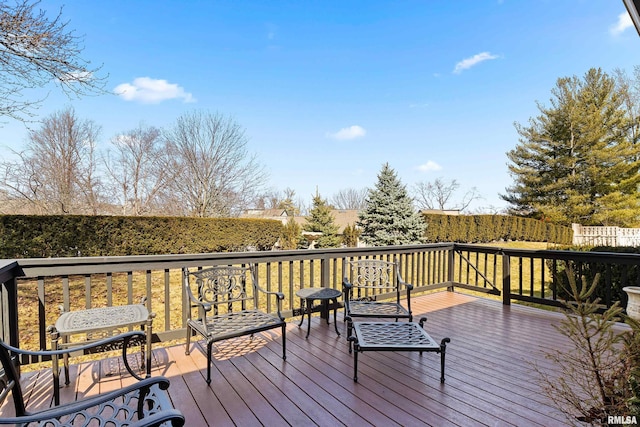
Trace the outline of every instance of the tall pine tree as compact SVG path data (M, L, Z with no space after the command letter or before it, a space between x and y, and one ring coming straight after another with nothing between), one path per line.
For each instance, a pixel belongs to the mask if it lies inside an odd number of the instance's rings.
M638 210L640 199L637 191L640 178L639 145L635 145L628 139L628 117L614 79L599 69L590 69L583 78L560 78L552 92L551 107L538 106L541 114L534 119L530 119L528 127L515 124L521 140L515 148L507 153L510 163L508 167L514 183L501 198L511 204L510 213L543 218L562 224L580 223L586 225L607 225L632 226L638 223Z
M398 178L394 170L386 162L378 176L378 180L375 188L369 190L366 202L366 208L360 212L357 224L361 230L361 238L365 243L375 246L414 244L423 242L426 226L422 216L414 211L412 200L409 196L405 187Z
M313 199L313 206L309 213L310 214L304 227L304 231L317 232L322 233L316 241L315 247L321 248L339 247L341 239L338 235L339 226L335 224L333 216L331 212L331 208L323 198L317 193Z
M290 217L286 224L282 227L282 231L280 236L280 240L281 248L286 250L289 249L296 249L300 246L300 242L302 238L301 229L300 225L296 222L294 217Z

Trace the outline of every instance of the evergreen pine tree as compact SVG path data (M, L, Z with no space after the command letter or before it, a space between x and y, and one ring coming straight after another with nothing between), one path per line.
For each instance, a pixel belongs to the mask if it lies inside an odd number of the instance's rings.
M316 232L323 233L316 241L315 247L320 248L338 247L340 244L340 238L338 235L339 226L335 224L333 215L331 213L331 207L327 204L326 200L322 199L320 195L316 194L313 199L313 206L304 228L305 231Z
M366 202L366 208L360 212L357 224L362 231L361 237L364 242L374 246L416 244L424 241L426 227L423 217L414 211L412 200L409 196L405 187L398 178L394 170L386 162L378 176L378 181L375 188L369 190Z
M283 226L281 235L280 236L280 240L281 248L286 250L289 249L297 249L300 243L301 238L302 238L300 225L295 221L294 217L290 217L286 224Z
M343 231L343 244L348 247L357 247L358 240L360 235L360 230L353 224L348 224Z
M539 107L541 115L529 122L530 126L515 125L521 140L516 148L507 153L510 162L509 171L515 182L501 197L512 205L509 213L544 218L562 224L608 225L631 226L637 223L640 198L637 189L640 182L639 163L640 144L633 144L628 138L628 118L614 79L598 69L590 69L583 79L574 78L561 78L552 92L551 108Z

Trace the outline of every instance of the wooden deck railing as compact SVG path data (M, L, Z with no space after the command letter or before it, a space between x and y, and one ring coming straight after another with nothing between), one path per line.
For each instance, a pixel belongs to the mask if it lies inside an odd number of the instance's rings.
M5 260L0 262L1 333L3 339L14 345L32 349L44 349L50 346L47 327L54 323L59 314L59 307L68 310L133 303L145 296L148 309L158 315L154 321L154 338L163 341L184 338L188 306L182 290L182 271L183 267L196 268L214 265L255 263L259 268L260 284L266 289L285 293L284 309L286 317L299 314L295 291L301 287L320 286L341 289L345 260L365 257L399 261L403 278L415 286L415 293L441 288L460 288L501 296L505 305L514 300L559 306L557 267L560 262L571 261L579 271L585 265L585 271L600 269L603 273L603 295L612 295L611 289L640 283L638 268L640 256L628 254L598 254L589 252L514 250L485 246L444 243L439 244L357 248L178 255ZM614 303L611 298L602 298L606 306ZM266 310L273 311L275 307L265 306ZM23 364L37 361L24 359Z

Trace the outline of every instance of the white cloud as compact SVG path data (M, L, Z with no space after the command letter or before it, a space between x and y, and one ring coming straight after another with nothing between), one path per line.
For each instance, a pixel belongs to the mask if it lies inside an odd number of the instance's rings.
M452 73L459 74L464 70L468 69L484 61L496 59L500 56L494 55L489 52L483 52L470 57L463 60L457 63Z
M327 137L339 140L349 140L358 138L366 136L366 130L360 126L354 125L349 127L341 129L335 133L327 133Z
M610 33L615 36L620 34L628 28L632 27L633 23L631 18L629 14L625 11L618 16L618 20L616 24L610 27Z
M430 160L423 164L418 166L417 168L420 172L424 172L437 171L443 169L440 165L435 162L431 160Z
M182 99L186 103L197 102L191 93L185 92L184 88L178 85L162 79L154 79L147 77L139 77L134 79L132 83L122 83L115 88L114 92L126 101L136 101L147 104L156 104L166 100L175 99Z
M277 35L278 27L277 25L270 23L268 23L264 26L266 27L267 35L267 39L269 40L273 40L275 39Z

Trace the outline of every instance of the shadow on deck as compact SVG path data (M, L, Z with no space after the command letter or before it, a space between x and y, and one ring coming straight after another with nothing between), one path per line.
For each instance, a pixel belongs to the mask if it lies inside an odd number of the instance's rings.
M319 425L326 426L345 425L410 426L414 425L457 426L491 425L545 426L566 425L565 420L541 393L533 363L544 369L554 370L542 353L548 348L568 348L569 342L552 328L563 316L557 313L517 305L503 306L500 302L451 292L440 292L411 299L416 321L427 316L426 331L438 342L445 336L451 338L446 357L446 383L440 384L440 356L434 353L394 352L366 352L359 356L358 384L353 381L353 357L349 354L341 312L337 318L342 336L338 337L333 327L313 317L310 338L305 340L306 320L302 328L297 328L298 318L290 319L287 331L287 361L281 360L281 341L278 332L269 332L219 343L213 368L211 388L205 383L206 358L195 344L190 356L184 355L184 345L154 348L153 375L166 375L172 383L169 392L174 405L185 414L188 426ZM118 363L117 357L99 361L72 365L71 384L61 390L61 400L65 402L113 389L134 381ZM24 373L22 381L29 409L48 407L52 401L52 383L50 370ZM6 401L0 415L8 411Z

